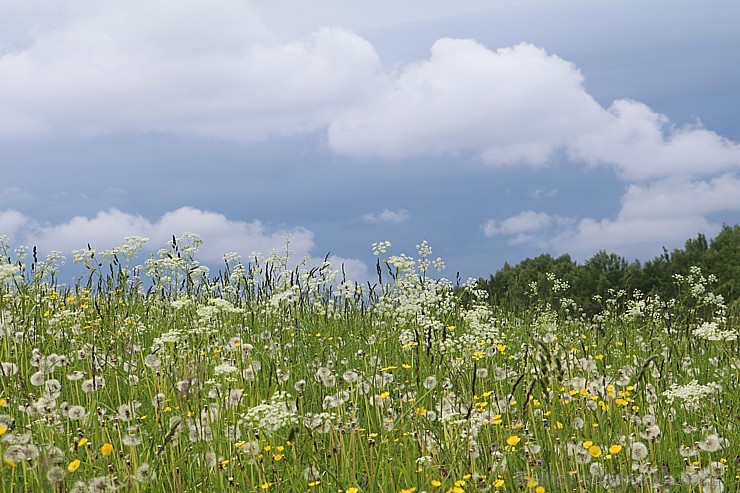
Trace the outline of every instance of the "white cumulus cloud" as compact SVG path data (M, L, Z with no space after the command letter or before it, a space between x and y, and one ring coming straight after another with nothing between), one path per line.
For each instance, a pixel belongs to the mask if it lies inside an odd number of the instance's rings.
M722 225L711 219L714 214L732 212L740 213L740 178L729 174L707 180L695 180L673 177L646 184L633 184L628 186L625 194L622 198L620 210L614 218L584 218L555 216L540 212L526 211L503 220L490 219L482 226L485 236L505 236L510 244L525 244L545 250L571 253L578 258L587 257L600 250L613 251L628 257L650 257L656 255L662 246L669 245L680 246L682 242L701 233L712 235L720 231Z
M490 165L546 164L557 150L564 149L572 159L595 165L612 165L624 179L636 180L675 175L705 175L740 167L740 145L698 125L676 128L664 117L640 102L618 99L608 108L601 107L585 90L581 73L573 64L530 44L523 44L494 51L472 40L442 39L433 44L429 59L401 67L386 91L331 122L328 133L329 144L336 152L360 158L374 157L400 159L427 154L473 152Z
M363 220L367 223L371 224L378 223L387 223L398 224L407 220L411 216L407 210L403 209L393 210L385 209L379 213L367 213L363 215Z
M259 15L259 6L235 0L133 0L124 2L103 1L53 7L36 2L29 7L3 8L19 18L19 27L0 21L10 34L0 37L0 139L47 134L167 133L245 140L327 131L328 146L336 153L353 157L397 159L434 154L474 154L490 165L547 164L559 149L576 161L615 167L622 178L633 181L672 176L707 176L740 168L740 145L700 125L678 126L640 102L620 98L605 109L584 89L584 77L574 64L529 43L494 50L470 39L439 39L433 44L429 58L384 70L376 50L366 39L347 29L326 26L296 38L285 37ZM274 9L267 9L272 24L278 23Z
M93 217L78 216L58 224L41 224L20 212L12 210L0 211L0 235L8 235L12 246L37 246L41 252L59 251L69 256L72 250L84 248L88 245L97 250L110 249L122 244L126 236L141 236L150 238L144 248L146 256L165 246L172 236L179 236L186 232L197 233L203 241L197 257L201 262L213 265L220 264L225 253L236 252L245 258L253 253L268 255L274 250L284 253L288 237L290 253L297 263L315 248L314 233L302 227L272 227L257 220L249 222L229 219L222 214L189 207L183 207L164 214L156 220L114 209L99 212ZM360 259L332 256L329 260L338 271L344 263L347 279L362 281L368 280L368 268Z
M36 135L40 132L70 131L86 134L118 132L169 132L243 140L263 138L273 134L290 134L314 131L325 126L335 112L377 85L380 62L372 46L354 33L338 28L324 28L298 40L280 40L262 21L246 2L222 0L206 3L195 0L135 0L124 2L86 2L64 17L59 25L39 27L23 42L0 51L0 136Z

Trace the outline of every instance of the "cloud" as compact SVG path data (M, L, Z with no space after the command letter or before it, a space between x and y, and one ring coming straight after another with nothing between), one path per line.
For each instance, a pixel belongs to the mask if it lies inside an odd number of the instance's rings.
M335 153L361 159L380 158L394 160L433 154L473 154L489 165L546 165L559 150L573 161L614 167L624 180L637 181L673 176L696 177L716 175L740 168L740 144L698 125L677 126L641 102L620 98L605 109L585 90L583 77L576 65L529 43L493 50L471 39L437 39L428 58L385 71L374 46L354 32L339 28L321 28L299 38L282 38L247 1L215 0L207 4L197 0L133 0L125 2L87 2L64 8L33 6L43 14L38 24L28 24L29 13L21 8L28 31L0 44L0 139L46 134L169 133L239 140L265 139L274 135L295 135L326 131L328 145Z
M0 211L0 236L4 236L13 237L28 223L29 219L28 217L16 210L6 210L4 211Z
M523 233L531 233L539 231L548 226L554 220L551 216L545 213L539 213L532 211L525 211L500 222L493 220L487 221L483 227L485 236L491 237L497 235L511 235Z
M483 232L486 237L503 236L509 236L508 243L517 245L522 244L530 244L543 245L542 233L554 226L565 226L573 221L569 218L528 210L501 221L490 219L483 225Z
M407 210L401 209L394 211L385 208L383 211L377 214L369 213L363 215L363 220L367 223L371 224L384 222L387 223L398 224L407 220L410 216Z
M364 283L372 280L368 267L364 262L358 259L341 257L332 254L328 259L331 264L333 269L338 271L338 280L341 280L342 274L342 270L348 280Z
M644 185L633 184L628 186L621 202L621 207L616 217L600 219L555 216L540 212L526 211L503 220L488 220L483 226L483 232L487 237L500 236L508 237L509 244L524 244L541 249L573 254L577 258L585 258L600 250L615 251L625 256L642 257L655 255L662 246L669 245L679 246L683 241L700 233L711 235L720 231L722 225L712 220L712 215L729 212L740 212L740 179L734 175L726 175L707 180L691 180L683 178L668 178Z
M548 190L542 189L537 189L533 192L530 196L536 199L545 198L552 198L558 195L559 191L556 187Z
M37 246L43 254L55 250L69 256L73 250L85 248L88 244L97 251L113 248L122 244L127 236L141 236L149 238L143 249L144 258L164 247L173 236L180 236L187 231L197 233L203 241L196 258L203 263L217 267L222 264L224 255L235 251L245 259L253 253L268 255L274 250L284 254L287 238L294 265L303 260L315 248L314 233L302 227L271 227L257 220L249 222L229 219L221 214L189 207L183 207L164 214L156 220L114 209L99 212L93 217L78 216L59 224L40 224L28 216L13 210L0 211L0 235L8 235L13 246ZM334 269L339 271L343 268L347 279L365 283L370 277L367 265L360 259L332 255L328 259ZM320 265L320 259L313 258L310 265Z
M490 165L545 165L559 149L565 150L571 159L595 165L613 165L624 179L636 180L675 175L704 175L740 167L740 145L699 126L675 128L666 118L641 103L629 100L616 100L608 109L601 106L584 90L582 74L573 64L526 43L493 51L472 40L440 39L433 45L430 58L401 68L386 92L348 111L329 125L328 136L330 146L338 153L360 158L402 159L427 154L474 153Z
M721 225L711 220L713 214L725 212L740 212L740 180L737 176L727 175L705 181L696 181L681 179L668 179L647 185L630 185L622 200L621 208L615 219L598 220L587 218L581 220L574 231L570 231L554 240L554 245L564 251L570 249L579 252L594 252L598 250L612 250L634 252L641 246L651 246L655 249L667 244L675 244L701 233L712 235L721 229Z
M163 247L173 235L178 236L185 232L196 232L204 241L198 255L202 261L220 263L224 254L234 251L246 256L253 252L268 254L273 250L285 250L285 236L290 236L290 248L295 258L299 259L310 252L315 245L313 232L301 227L273 228L255 220L251 222L230 220L222 214L186 207L165 213L157 220L151 221L142 216L114 209L99 212L93 217L78 216L56 225L40 224L24 214L13 210L0 212L0 232L9 236L13 244L36 245L43 251L57 250L67 254L76 249L85 248L88 243L96 250L110 249L121 244L125 237L137 235L150 238L145 250L151 252Z
M611 164L616 166L622 177L633 180L644 180L657 177L709 175L733 169L740 169L740 144L723 137L698 125L675 128L669 124L667 117L656 113L644 104L629 100L617 100L608 108L609 120L605 125L573 137L568 144L568 150L573 159L580 159L593 164Z
M380 62L371 44L352 32L334 28L321 29L299 40L280 40L261 20L245 1L221 0L207 4L194 0L136 0L129 2L89 2L54 28L35 33L32 40L15 49L0 53L0 135L7 137L60 131L87 134L118 132L161 132L245 140L315 131L325 126L336 111L370 91L379 80Z

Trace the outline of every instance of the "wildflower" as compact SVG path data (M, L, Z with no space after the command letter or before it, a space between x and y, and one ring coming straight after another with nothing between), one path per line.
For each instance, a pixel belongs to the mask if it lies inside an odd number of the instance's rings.
M80 459L76 459L74 460L68 464L67 469L68 472L73 473L80 467L81 463Z
M75 371L67 375L67 379L71 381L75 381L80 380L85 377L85 372L83 371Z
M718 384L713 382L703 385L698 384L698 380L694 380L685 385L681 386L673 384L663 393L667 398L668 405L672 405L675 399L681 400L682 406L688 410L698 410L703 403L707 400L704 398L722 393L722 387Z
M86 380L82 382L81 387L82 391L86 393L90 393L101 389L105 387L106 382L104 377L100 376L97 376L93 378Z
M141 483L145 483L152 479L153 475L149 463L142 463L138 468L136 472L136 480Z
M70 407L67 412L67 417L71 420L81 420L85 418L87 414L86 409L82 406L76 405Z
M36 386L40 386L44 384L45 380L45 373L42 371L37 371L31 375L30 380L31 385Z
M437 386L437 379L436 377L432 375L425 378L423 382L423 386L428 390L430 390Z
M47 480L53 485L57 485L61 483L65 477L66 473L63 468L56 466L52 466L47 473Z
M162 363L161 359L154 354L148 354L144 359L144 365L151 369L155 369L155 370L161 367Z
M434 479L436 480L432 480L430 484L434 487L440 487L442 484L442 482L438 480Z
M578 448L575 452L576 460L578 463L583 465L587 464L591 462L591 455L588 450L582 448Z
M609 453L613 455L616 455L622 451L623 446L618 444L614 444L609 447Z
M637 461L641 461L647 457L648 453L648 448L643 443L639 442L632 443L632 449L631 456L633 460Z
M17 364L10 362L2 362L0 365L1 366L0 370L0 374L6 377L12 376L18 373L18 368Z
M593 476L597 478L600 478L604 476L605 472L604 468L602 464L597 462L595 462L590 465L589 469L589 473Z
M123 444L124 445L132 447L140 445L143 441L133 432L131 432L123 436L122 440L121 440Z
M722 447L722 443L720 437L715 434L711 434L706 436L704 440L698 443L698 447L702 450L710 453L719 451Z
M113 451L113 445L110 443L106 443L101 446L100 451L103 456L109 456Z
M596 458L600 456L601 456L602 452L599 446L597 445L593 445L588 448L588 451L591 456L592 457Z
M132 420L134 416L133 415L133 411L131 406L127 404L121 404L118 409L117 418L122 421L127 422Z
M510 446L514 446L518 444L519 443L521 439L519 436L513 435L509 437L508 437L506 441Z

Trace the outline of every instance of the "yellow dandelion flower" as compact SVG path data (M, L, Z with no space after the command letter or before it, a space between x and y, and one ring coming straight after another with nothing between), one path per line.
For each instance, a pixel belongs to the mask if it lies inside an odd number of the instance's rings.
M591 456L595 458L601 456L602 452L599 446L597 445L593 445L589 447L588 451Z
M497 488L501 488L503 485L504 487L505 482L503 479L497 479L493 484L494 487Z
M593 442L589 440L583 442L583 446L585 449L589 449L593 444Z
M101 446L100 451L103 456L109 456L113 451L113 445L110 443L106 443Z
M81 463L80 459L76 459L74 460L68 464L67 468L68 472L73 473L80 467Z
M0 436L4 435L7 431L8 427L4 425L0 425Z
M283 455L281 454L277 454L273 455L273 460L276 461L281 461L283 459Z
M440 487L442 484L442 482L436 479L431 481L431 485L434 487Z
M546 491L544 487L543 486L539 486L535 489L535 493L545 493Z
M88 439L84 437L78 441L77 446L78 448L82 447L88 443Z
M610 454L615 455L621 452L621 451L623 447L624 446L617 444L609 446L609 450Z
M509 437L508 437L506 441L510 446L514 446L518 444L519 443L521 439L519 436L513 435Z

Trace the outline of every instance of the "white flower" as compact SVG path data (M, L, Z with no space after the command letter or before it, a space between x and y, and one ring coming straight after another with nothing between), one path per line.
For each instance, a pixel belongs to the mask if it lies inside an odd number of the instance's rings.
M722 447L722 441L718 435L714 434L711 434L706 436L704 440L698 443L698 447L702 450L708 452L715 452L719 451Z
M156 369L160 368L162 363L160 359L160 358L153 354L150 354L145 357L144 362L145 366L152 369Z
M641 442L636 442L632 444L632 449L631 456L633 460L637 461L641 461L647 457L648 453L648 449L646 445Z
M85 418L87 414L86 409L82 406L76 405L70 407L67 413L67 417L71 420L81 420Z
M718 394L722 392L722 387L718 384L713 382L703 385L698 384L698 380L694 380L685 385L681 386L673 383L663 394L667 399L669 405L672 405L675 399L681 400L684 408L688 410L698 410L705 399L706 398Z
M1 284L7 281L11 281L17 277L19 273L20 269L18 265L12 264L0 264L0 284Z
M214 373L216 376L232 374L238 372L238 369L232 365L226 362L224 362L214 367Z
M738 339L738 332L732 328L725 330L720 329L718 323L714 321L710 322L703 322L700 326L693 330L693 335L701 339L712 341L733 341Z

